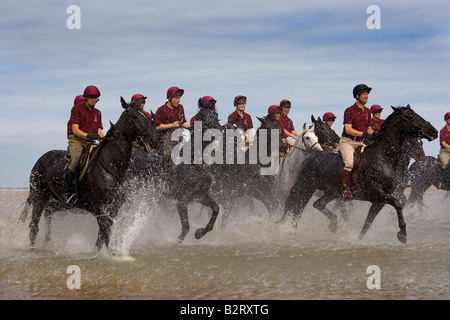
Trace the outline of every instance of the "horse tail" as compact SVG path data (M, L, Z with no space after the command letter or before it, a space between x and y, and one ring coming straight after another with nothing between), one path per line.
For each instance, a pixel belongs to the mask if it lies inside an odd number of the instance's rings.
M28 215L28 212L31 205L31 195L29 195L25 202L20 206L24 206L24 208L21 213L19 218L18 222L24 223Z

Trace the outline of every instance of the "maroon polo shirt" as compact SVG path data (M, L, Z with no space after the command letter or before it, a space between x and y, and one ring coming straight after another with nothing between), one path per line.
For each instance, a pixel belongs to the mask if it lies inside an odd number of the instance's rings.
M442 148L442 142L444 142L450 145L450 131L444 126L440 131L440 138L439 140Z
M369 126L371 127L374 132L378 133L380 131L381 127L385 120L383 119L379 119L371 118L370 123L369 121Z
M172 123L176 121L180 121L180 125L186 122L186 120L183 105L179 104L178 107L174 107L173 109L168 108L167 103L158 108L155 115L155 127L157 127L162 124L168 124ZM173 131L177 128L171 128L167 129L162 131L163 132L168 132Z
M347 108L344 113L344 118L343 122L344 126L342 136L352 139L355 137L350 135L345 132L345 124L351 124L353 129L363 132L367 132L368 127L371 119L371 114L370 110L366 107L362 110L355 104Z
M144 110L141 111L147 116L147 117L150 122L152 121L152 117L150 113Z
M194 122L196 121L197 114L193 116L190 121L190 125L193 126L194 126Z
M96 109L95 107L90 110L86 105L84 101L74 106L71 111L71 116L68 123L68 137L73 134L72 124L78 124L80 130L86 133L93 133L97 134L99 129L103 129L100 110Z
M291 132L295 130L294 127L293 122L287 115L285 116L284 117L282 113L278 121L278 126L279 124L282 139L286 139L287 137L287 136L284 131L285 128L288 132Z
M247 132L248 130L253 128L253 126L252 119L250 115L244 112L242 117L236 112L238 111L235 111L228 116L228 122L236 120L237 117L239 117L239 124L241 128L244 132Z

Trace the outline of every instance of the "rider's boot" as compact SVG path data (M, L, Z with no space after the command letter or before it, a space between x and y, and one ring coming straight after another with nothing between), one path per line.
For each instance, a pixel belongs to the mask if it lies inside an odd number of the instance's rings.
M344 200L352 200L352 196L350 192L347 190L351 177L352 172L344 169L342 173L342 193Z
M73 187L75 175L75 173L68 169L66 169L64 176L64 182L62 192L61 204L64 209L69 209L73 206L70 202L70 198L72 197L73 193Z

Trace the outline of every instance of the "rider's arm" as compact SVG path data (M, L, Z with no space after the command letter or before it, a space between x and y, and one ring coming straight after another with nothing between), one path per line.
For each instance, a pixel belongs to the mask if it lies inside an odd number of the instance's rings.
M363 132L356 130L352 128L352 124L344 124L345 132L350 135L357 137L361 137L363 136Z
M73 134L74 134L79 137L86 139L87 137L87 133L86 133L80 129L79 130L79 125L77 124L72 124L72 128Z

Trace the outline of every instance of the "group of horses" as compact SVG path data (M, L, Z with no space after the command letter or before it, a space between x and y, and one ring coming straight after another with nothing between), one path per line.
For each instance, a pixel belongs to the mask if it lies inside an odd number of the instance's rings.
M154 123L150 122L135 103L126 103L121 97L121 103L124 110L116 124L112 124L105 137L98 147L98 151L88 166L85 174L77 183L77 208L84 209L96 216L99 229L96 244L97 250L109 245L112 227L120 209L129 198L130 185L141 189L151 185L165 187L150 189L157 193L148 196L174 199L181 223L181 232L177 239L182 242L190 230L188 206L191 202L199 202L211 211L206 226L195 230L195 237L199 239L212 230L220 211L225 223L237 199L245 198L258 200L263 203L273 218L280 210L284 212L281 222L289 218L297 224L306 205L317 191L323 191L318 199L312 204L330 220L330 230L337 230L337 216L326 207L329 202L341 199L341 173L344 163L338 153L324 152L320 144L330 145L339 141L339 136L319 118L312 117L313 124L309 128L304 124L302 133L289 150L280 158L275 154L278 168L275 174L261 175L261 169L267 165L260 162L248 163L248 149L245 163L182 163L175 165L155 150L160 148L160 141ZM425 159L420 139L425 138L431 141L439 136L437 130L408 106L404 107L393 107L393 112L387 119L376 139L361 154L362 164L357 168L359 172L350 187L355 200L368 201L372 203L359 238L362 238L384 205L389 203L397 212L400 230L397 236L402 243L406 242L406 225L402 212L405 202L403 190L412 180L408 170L409 160L413 158L417 159L415 172L425 171L419 162ZM66 150L54 150L46 153L38 159L30 173L30 192L19 220L25 222L30 206L32 210L29 234L31 247L35 247L41 217L43 212L47 225L46 240L50 239L52 213L61 209L60 202L64 169L68 162ZM220 124L216 108L202 108L197 115L196 121L202 121L202 131L213 129L223 132L236 129L237 123ZM274 137L268 132L278 132L278 126L275 119L268 116L258 120L262 123L254 136L255 142L267 141ZM134 141L144 146L145 151L132 152ZM220 138L214 152L218 152L228 144ZM211 150L211 142L203 141L202 151ZM261 144L267 146L266 155L273 156L270 143ZM236 150L242 146L236 137L234 141Z

